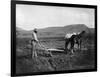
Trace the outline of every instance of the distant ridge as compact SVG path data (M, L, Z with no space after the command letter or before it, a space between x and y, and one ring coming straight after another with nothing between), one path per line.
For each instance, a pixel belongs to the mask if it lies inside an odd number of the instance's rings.
M84 24L74 24L70 25L64 26L64 31L69 33L70 32L80 32L84 30L88 33L89 33L89 28Z
M71 25L67 25L63 27L51 27L40 29L38 29L38 36L41 37L64 37L66 33L70 33L74 32L78 33L76 32L80 32L84 30L88 33L94 33L94 28L89 28L84 24L73 24ZM20 37L31 37L32 30L28 31L22 29L17 27L16 30L20 33Z
M16 27L16 30L22 32L27 30L21 29L23 28Z

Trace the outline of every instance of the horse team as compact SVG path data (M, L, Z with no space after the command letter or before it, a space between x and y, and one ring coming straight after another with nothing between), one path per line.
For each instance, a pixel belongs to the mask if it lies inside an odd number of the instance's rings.
M76 43L78 45L78 49L82 50L81 49L81 47L82 39L83 35L87 32L83 31L79 33L66 34L65 39L65 51L67 52L69 50L72 52L70 53L74 53L74 47ZM68 46L70 43L70 48L68 48Z

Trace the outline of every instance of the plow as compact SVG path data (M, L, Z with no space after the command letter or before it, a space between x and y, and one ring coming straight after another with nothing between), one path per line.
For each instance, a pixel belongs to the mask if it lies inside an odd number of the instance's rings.
M64 52L64 49L54 48L47 47L45 46L40 42L39 41L39 46L46 51L53 52Z

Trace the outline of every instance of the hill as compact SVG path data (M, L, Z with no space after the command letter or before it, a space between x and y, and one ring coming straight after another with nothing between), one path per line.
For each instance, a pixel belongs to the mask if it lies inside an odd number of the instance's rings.
M64 37L66 33L70 33L77 32L75 33L80 32L84 30L88 33L94 33L94 28L88 28L86 25L82 24L73 24L71 25L67 25L63 27L51 27L40 29L38 29L38 37ZM22 29L17 27L18 28L16 28L19 33L20 33L19 36L20 37L31 37L32 31L26 31Z

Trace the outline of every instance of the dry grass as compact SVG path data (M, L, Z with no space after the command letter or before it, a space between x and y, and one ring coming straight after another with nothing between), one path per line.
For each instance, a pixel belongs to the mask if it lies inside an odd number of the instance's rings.
M33 73L34 74L36 72L42 72L57 71L71 70L86 69L92 69L94 68L95 58L94 42L91 41L93 40L88 41L87 44L84 40L83 47L87 47L87 50L78 51L78 49L73 55L71 54L66 54L64 51L63 53L57 52L52 52L53 56L54 57L50 57L47 53L42 50L37 50L38 53L38 57L33 59L31 59L31 50L30 48L32 47L28 48L27 49L28 41L31 39L27 38L20 38L18 39L17 40L16 58L16 73L19 74ZM51 48L55 48L64 49L64 40L60 38L53 38L52 40L50 39L40 39L42 44L46 46Z

